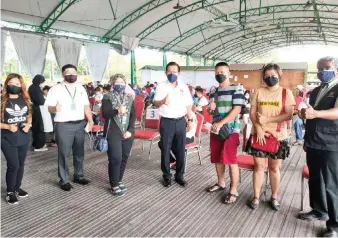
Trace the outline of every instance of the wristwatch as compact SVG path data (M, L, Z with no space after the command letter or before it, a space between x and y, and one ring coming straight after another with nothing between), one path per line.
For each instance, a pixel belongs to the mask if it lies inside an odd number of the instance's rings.
M193 122L193 119L188 119L188 122Z

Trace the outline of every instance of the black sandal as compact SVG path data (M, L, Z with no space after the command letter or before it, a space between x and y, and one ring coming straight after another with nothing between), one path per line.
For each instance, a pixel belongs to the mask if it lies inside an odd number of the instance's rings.
M271 196L271 208L276 211L279 211L281 207L277 199L278 198L272 198ZM274 204L275 201L276 203L277 201L278 205Z
M224 187L223 187L217 183L216 184L212 186L207 188L207 192L211 193L224 190L226 188ZM215 188L217 189L212 189Z
M255 197L254 197L250 203L249 205L251 209L256 210L259 208L259 203L260 205L259 198ZM259 202L257 203L253 203L254 200L257 200Z
M226 197L223 201L223 203L228 205L231 204L235 203L236 202L239 195L237 194L238 195L234 194L228 193ZM231 202L230 200L232 197L236 199L235 200Z

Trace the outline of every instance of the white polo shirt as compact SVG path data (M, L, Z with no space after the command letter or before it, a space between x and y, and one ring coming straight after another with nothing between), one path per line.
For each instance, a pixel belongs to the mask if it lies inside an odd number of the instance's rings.
M62 83L56 85L49 90L45 103L45 105L50 106L55 106L60 103L61 107L61 111L56 113L54 120L56 122L62 122L73 121L84 120L84 106L90 105L86 91L83 86L77 83L70 85Z
M185 116L187 112L186 107L191 106L193 102L191 94L187 85L180 81L177 81L178 83L176 87L175 87L168 81L161 83L157 86L154 98L155 101L159 101L164 99L168 94L169 101L169 105L162 105L159 109L159 113L161 117L172 118L179 118Z

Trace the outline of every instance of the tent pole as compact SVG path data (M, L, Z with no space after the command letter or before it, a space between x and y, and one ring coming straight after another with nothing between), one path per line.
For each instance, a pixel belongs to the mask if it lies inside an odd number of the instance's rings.
M131 50L131 83L130 81L131 85L135 85L133 84L137 83L136 80L136 69L135 54L134 50Z

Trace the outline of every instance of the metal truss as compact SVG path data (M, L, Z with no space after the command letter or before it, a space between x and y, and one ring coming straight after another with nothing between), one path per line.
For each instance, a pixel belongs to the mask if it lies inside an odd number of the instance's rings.
M305 26L296 26L292 27L279 29L268 29L258 32L254 32L238 38L234 40L230 40L222 45L215 47L219 50L216 53L208 58L217 58L225 52L231 53L233 49L254 43L258 42L263 39L277 37L275 38L285 37L289 38L290 41L294 40L304 33L313 33L311 35L319 39L324 40L324 37L331 35L338 37L338 27L326 27L332 32L328 33L318 33L316 30L317 28L313 26L303 27Z
M256 21L250 22L250 17L257 16L268 15L272 15L274 19L270 19L270 22L276 23L275 14L279 14L291 12L313 12L313 10L305 10L304 8L305 4L291 4L289 5L284 5L266 6L257 8L247 9L246 14L247 24L255 23ZM209 21L201 24L189 30L176 38L162 48L167 51L179 43L194 35L198 33L202 33L203 35L203 30L207 29L213 21ZM318 13L326 12L331 13L338 13L338 4L316 4ZM230 13L230 16L232 19L239 20L241 12ZM214 18L215 20L222 19L225 15Z
M269 19L263 19L265 20L258 21L254 23L248 28L244 30L236 28L231 29L227 29L210 37L205 39L188 50L187 49L186 54L193 54L200 49L215 41L222 39L223 37L227 37L237 35L242 32L244 36L250 33L255 33L265 29L270 26L274 26L277 24L272 24L266 25L272 21ZM315 23L309 24L312 18L306 17L295 17L293 18L280 18L279 20L283 23L282 26L287 27L288 25L299 24L304 24L304 26L309 26ZM338 19L334 18L322 18L323 23L324 25L328 24L330 26L338 26ZM218 51L218 46L217 49L209 51L208 55L212 55L214 53ZM317 25L312 26L317 28Z
M209 7L219 4L232 1L234 0L203 0L191 4L180 9L172 13L165 16L151 25L149 26L137 35L137 37L141 40L145 39L146 37L155 31L172 21L175 20L180 17L191 13L192 12L202 9L208 9L208 11L218 13L211 8ZM223 13L222 16L218 16L220 18L224 17Z
M275 49L292 45L318 44L322 44L325 43L321 40L318 40L318 37L308 36L304 35L299 37L297 40L293 40L291 41L286 37L282 37L275 41L269 40L260 41L255 43L255 44L244 47L240 47L237 51L232 52L230 57L221 57L225 60L229 62L235 62L239 60L239 58L244 57L248 55L252 55L254 58L257 54L256 53L257 48L259 50L266 49L263 47L270 47L270 49ZM338 40L337 37L327 38L327 42L338 44Z
M39 28L38 31L44 32L48 31L57 19L70 7L74 4L80 0L61 0L59 3L49 15L44 19Z
M132 23L139 19L144 15L155 9L160 6L172 1L173 0L153 0L149 2L148 2L135 10L124 18L105 33L104 37L109 38L114 38L119 32Z

